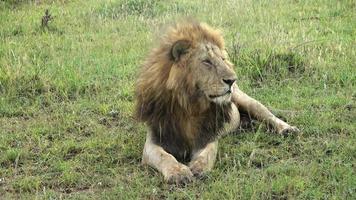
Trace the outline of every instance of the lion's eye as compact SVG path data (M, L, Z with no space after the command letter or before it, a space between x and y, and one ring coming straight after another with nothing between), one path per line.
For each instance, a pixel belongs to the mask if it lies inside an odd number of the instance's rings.
M212 66L212 62L210 60L206 59L207 60L203 60L202 63L208 66Z

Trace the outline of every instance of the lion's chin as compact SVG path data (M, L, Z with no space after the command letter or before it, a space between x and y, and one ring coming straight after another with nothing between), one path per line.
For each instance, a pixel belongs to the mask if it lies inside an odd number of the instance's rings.
M222 96L220 96L213 98L209 98L209 100L215 103L220 105L227 104L231 102L231 93L228 93Z

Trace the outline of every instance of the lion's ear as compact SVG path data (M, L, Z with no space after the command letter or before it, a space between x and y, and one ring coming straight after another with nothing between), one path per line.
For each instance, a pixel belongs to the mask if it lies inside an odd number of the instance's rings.
M171 57L175 62L179 61L180 57L187 52L190 47L190 42L186 40L179 40L173 44L171 51Z

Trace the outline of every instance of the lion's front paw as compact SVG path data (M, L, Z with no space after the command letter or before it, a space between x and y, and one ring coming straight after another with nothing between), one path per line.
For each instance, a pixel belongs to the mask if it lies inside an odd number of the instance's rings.
M194 177L193 178L193 174L190 169L186 166L182 164L180 164L178 165L173 167L169 169L169 171L165 177L166 182L170 184L183 185L193 181Z
M207 173L206 166L207 164L206 163L201 161L202 160L197 160L195 161L189 165L190 169L194 176L200 179L202 179L206 177L206 171Z
M290 125L286 126L279 130L278 133L283 135L287 135L295 133L299 133L300 131L297 127L293 126L288 126Z

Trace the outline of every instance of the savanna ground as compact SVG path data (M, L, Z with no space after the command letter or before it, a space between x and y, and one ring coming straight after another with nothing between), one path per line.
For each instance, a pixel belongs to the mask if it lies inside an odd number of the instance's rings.
M356 199L356 183L355 167L356 153L356 40L356 3L351 0L338 1L324 0L287 1L277 0L235 0L180 1L129 0L115 1L101 0L49 1L1 0L0 8L0 199L59 199L63 198L82 199L182 199ZM154 42L154 36L164 24L169 23L183 16L193 16L223 30L231 60L236 66L239 87L266 105L277 114L302 130L301 134L285 137L268 132L264 125L257 124L255 129L245 132L232 134L221 139L217 161L214 169L205 180L198 180L186 187L172 187L163 182L163 177L153 169L139 165L145 134L144 126L136 122L132 116L134 100L133 91L138 66ZM40 24L47 8L54 19Z

